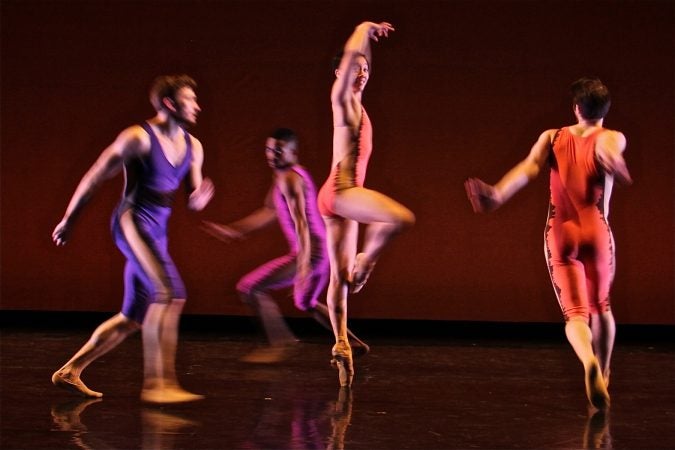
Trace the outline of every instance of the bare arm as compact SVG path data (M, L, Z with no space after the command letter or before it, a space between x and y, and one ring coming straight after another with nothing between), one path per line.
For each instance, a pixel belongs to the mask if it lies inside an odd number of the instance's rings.
M311 270L311 242L308 221L306 214L306 201L304 187L304 183L301 177L294 172L289 171L284 178L280 186L282 194L285 198L294 223L299 246L297 263L298 269L298 275L302 278L308 276Z
M632 178L627 168L626 162L623 157L623 153L626 147L626 139L624 135L618 131L606 130L598 137L596 144L596 157L598 162L606 172L613 175L618 182L627 185L632 184Z
M496 209L507 201L539 174L547 162L553 137L554 137L556 130L552 129L546 131L541 134L531 149L527 157L520 162L505 174L498 183L493 186L489 185L478 179L473 178L465 181L465 188L470 201L475 212L488 212Z
M242 239L246 234L262 228L268 226L276 220L276 212L272 200L272 190L271 188L266 197L264 205L243 218L229 224L225 225L207 221L202 221L202 229L209 234L224 242L228 242L234 239Z
M133 126L124 130L101 154L96 161L85 174L79 183L68 205L61 222L57 225L52 234L52 239L58 246L65 245L68 239L75 221L82 210L103 182L118 174L127 160L139 156L149 150L149 138L143 129L138 126Z
M204 152L200 141L192 136L190 136L192 143L192 159L186 185L189 193L188 204L188 208L194 211L201 211L209 202L213 196L215 190L212 181L208 178L203 178L202 169L204 158Z
M386 22L379 23L367 22L363 22L356 27L354 31L345 44L344 51L338 70L340 76L337 76L331 91L331 99L333 106L334 114L334 118L337 118L336 125L350 125L350 123L343 123L346 118L339 115L336 117L335 114L346 108L351 108L353 101L353 87L357 74L353 69L353 65L356 57L360 54L365 55L368 61L371 62L370 40L378 41L381 36L388 37L389 31L394 31L392 25Z

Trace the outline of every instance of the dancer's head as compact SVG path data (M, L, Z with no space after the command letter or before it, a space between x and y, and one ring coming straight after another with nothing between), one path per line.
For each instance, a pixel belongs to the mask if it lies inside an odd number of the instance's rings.
M269 167L276 169L285 169L297 163L298 161L298 138L294 131L288 128L277 128L266 138L265 152Z
M350 70L353 70L355 78L354 83L354 87L355 91L363 91L369 79L370 73L370 63L367 57L362 53L356 53L353 58ZM344 51L340 51L333 59L333 69L336 77L341 77L340 65L344 55Z
M573 83L571 89L573 100L573 107L583 120L596 120L603 119L608 112L611 105L611 100L608 88L603 84L601 80L595 77L583 77Z
M197 102L197 97L195 92L197 85L195 81L188 75L183 74L181 75L166 75L158 76L153 82L151 86L149 95L151 103L158 113L165 113L182 124L195 125L198 114L201 110Z

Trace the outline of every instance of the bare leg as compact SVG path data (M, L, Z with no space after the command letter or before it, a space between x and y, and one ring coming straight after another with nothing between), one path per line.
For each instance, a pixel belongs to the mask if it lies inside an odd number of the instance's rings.
M200 400L203 396L191 393L181 388L176 378L175 369L175 353L176 349L178 317L183 305L177 306L173 301L168 304L154 303L149 306L143 325L144 373L144 382L141 399L146 402L162 404L169 403L179 403ZM177 300L176 303L183 303L185 300Z
M276 303L270 296L260 291L255 291L248 294L240 293L241 299L255 310L257 315L260 319L270 345L268 348L257 349L243 357L242 361L253 363L273 363L281 361L285 359L289 356L291 346L295 345L298 342L295 336L289 328Z
M337 214L360 223L368 224L364 238L363 251L357 255L350 276L353 292L359 292L364 285L387 243L397 234L404 229L413 225L415 221L415 216L410 210L394 200L376 191L358 187L342 190L335 198L334 208Z
M83 396L96 398L102 397L102 393L91 390L80 379L82 371L92 362L117 346L128 336L140 328L139 324L119 313L98 326L90 338L78 352L63 366L53 374L52 379L53 384L71 391Z
M348 337L348 340L352 349L354 356L362 356L366 354L370 351L370 347L356 336L352 331L347 328L346 332ZM319 303L312 312L313 318L324 327L331 330L331 326L329 312L326 306L320 303Z
M600 365L593 351L591 329L582 317L572 317L566 324L565 330L567 338L575 352L577 356L584 366L586 390L587 396L592 406L599 409L604 409L608 407L610 399L602 374Z
M141 396L142 401L154 403L174 403L198 400L204 397L182 390L177 380L175 370L175 355L177 343L179 318L185 299L172 298L172 290L164 268L148 244L141 235L129 210L120 215L120 226L127 241L138 261L154 286L154 301L148 307L143 323L144 381Z
M244 302L252 306L260 318L269 342L271 346L288 345L295 344L297 340L289 328L284 319L276 302L268 295L262 292L254 292L248 295L240 294Z
M292 347L297 343L297 339L288 326L277 304L268 292L275 287L291 285L297 272L295 255L286 255L268 262L243 277L239 282L237 287L241 301L252 307L260 320L270 346L265 348L258 348L243 357L241 361L256 363L274 363L285 359L290 355Z
M179 387L178 379L176 375L175 364L178 340L178 333L180 317L185 303L185 299L174 299L168 305L163 319L160 343L163 363L165 382L166 386Z
M331 362L339 371L340 386L350 386L354 373L352 359L351 348L348 341L347 322L347 300L349 280L349 268L353 266L356 249L358 229L358 223L349 219L324 217L327 228L327 245L330 263L330 276L327 299L327 307L336 342L332 352L333 359Z
M609 387L610 371L610 362L614 344L616 331L616 327L613 315L611 311L607 311L599 314L591 314L590 321L593 338L592 340L594 352L598 359L606 386Z

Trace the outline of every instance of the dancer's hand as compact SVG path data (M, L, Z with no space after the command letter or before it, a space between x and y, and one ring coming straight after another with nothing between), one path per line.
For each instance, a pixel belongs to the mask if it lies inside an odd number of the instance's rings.
M214 195L215 189L213 182L208 178L204 178L197 189L194 190L190 195L188 201L188 208L195 211L200 211L207 205Z
M65 245L69 238L71 231L72 225L68 219L64 218L55 228L52 233L52 240L57 246L61 246Z
M466 180L464 184L468 199L471 203L474 212L479 213L491 212L498 208L503 202L497 190L492 186L476 178L472 178L467 180Z
M226 243L228 243L234 240L239 240L243 238L243 233L225 225L223 225L208 221L202 221L202 224L200 228L208 234Z
M388 37L389 31L395 31L394 27L390 23L386 22L377 23L371 22L364 22L359 26L367 27L367 33L370 39L374 40L375 42L379 42L379 37Z

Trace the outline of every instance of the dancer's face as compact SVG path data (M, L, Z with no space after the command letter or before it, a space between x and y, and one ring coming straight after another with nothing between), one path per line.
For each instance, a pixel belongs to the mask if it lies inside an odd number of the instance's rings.
M268 137L266 141L265 153L269 167L276 169L284 169L289 167L296 162L296 146L295 142L289 142Z
M172 102L174 109L171 114L176 120L184 124L191 125L195 125L197 121L197 117L201 109L198 103L196 94L192 88L188 87L182 87L176 93L175 98Z
M369 65L367 60L364 56L358 55L354 61L352 68L355 74L354 86L354 90L357 92L363 91L369 79Z

